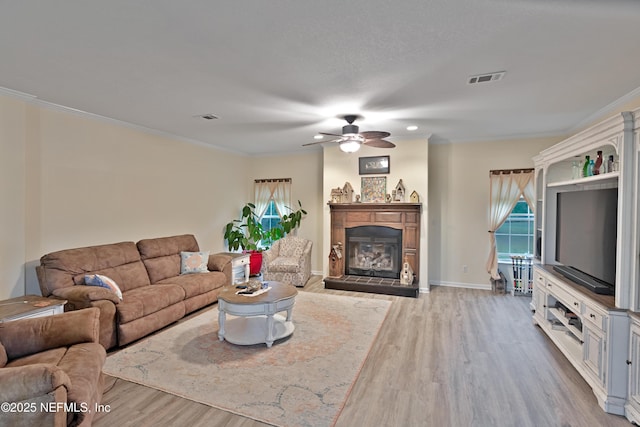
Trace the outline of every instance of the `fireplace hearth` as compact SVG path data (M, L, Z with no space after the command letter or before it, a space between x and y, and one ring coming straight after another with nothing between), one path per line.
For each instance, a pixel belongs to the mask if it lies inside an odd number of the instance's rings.
M394 295L418 297L419 288L419 253L421 204L405 203L330 203L331 217L331 234L330 275L324 279L325 288L351 291L370 292ZM414 283L410 285L401 285L399 279L404 261L409 262L414 273ZM342 256L336 256L335 248L339 248Z

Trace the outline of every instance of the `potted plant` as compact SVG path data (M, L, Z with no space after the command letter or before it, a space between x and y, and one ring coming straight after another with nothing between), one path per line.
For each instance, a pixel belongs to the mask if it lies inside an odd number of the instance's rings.
M274 241L278 240L288 234L295 231L300 225L302 218L308 213L302 207L300 200L298 200L298 208L295 212L289 207L285 207L292 212L283 216L278 227L275 227L268 231L265 230L263 238L265 243L269 244Z
M265 238L265 232L255 211L255 205L252 203L247 203L242 210L241 218L228 223L225 227L224 239L227 240L229 250L235 251L240 249L251 254L250 263L250 275L256 275L260 272L262 261L262 254L259 247L260 241Z

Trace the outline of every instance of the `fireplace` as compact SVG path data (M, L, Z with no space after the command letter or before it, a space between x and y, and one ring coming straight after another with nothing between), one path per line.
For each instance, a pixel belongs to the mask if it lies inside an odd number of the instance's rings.
M329 203L331 214L331 248L329 256L329 276L324 278L325 288L353 291L381 293L385 294L417 297L419 292L420 264L420 224L421 204L417 203ZM408 262L414 273L414 282L408 286L400 284L400 274L404 262Z
M346 239L345 248L345 274L350 275L382 277L398 279L401 268L402 234L402 230L384 226L359 226L346 229L345 234Z

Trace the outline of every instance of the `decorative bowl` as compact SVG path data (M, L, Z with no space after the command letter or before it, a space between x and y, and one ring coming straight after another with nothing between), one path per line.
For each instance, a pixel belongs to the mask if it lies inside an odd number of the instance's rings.
M260 280L254 279L250 279L248 283L247 284L248 289L255 291L259 290L262 286L262 282Z

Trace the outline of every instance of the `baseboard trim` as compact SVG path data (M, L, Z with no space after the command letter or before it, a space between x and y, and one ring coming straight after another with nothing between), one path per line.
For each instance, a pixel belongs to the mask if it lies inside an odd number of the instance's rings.
M429 283L432 286L453 287L458 288L477 289L482 290L486 290L491 291L491 284L476 284L472 283L450 282L443 281L439 282L433 282L433 281Z

